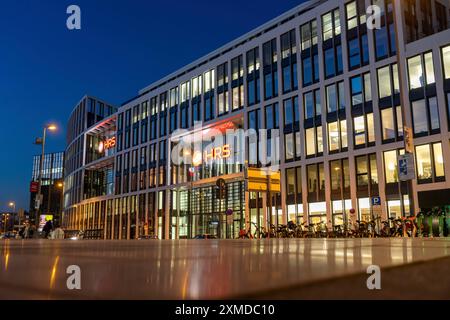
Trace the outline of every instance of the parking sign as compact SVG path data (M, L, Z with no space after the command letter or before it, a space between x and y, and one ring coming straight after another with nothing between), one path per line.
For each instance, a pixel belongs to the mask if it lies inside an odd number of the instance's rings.
M381 204L381 198L379 197L373 197L372 200L372 206L380 206Z

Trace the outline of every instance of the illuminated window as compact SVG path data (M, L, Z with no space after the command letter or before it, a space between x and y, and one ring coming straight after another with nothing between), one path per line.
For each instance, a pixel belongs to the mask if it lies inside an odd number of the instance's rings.
M357 26L358 24L357 10L357 6L356 1L349 2L351 3L346 4L347 25L347 27L348 31L349 30Z
M382 124L382 128L383 140L388 140L397 138L396 137L396 128L394 118L393 110L392 108L382 109L381 112Z
M322 16L322 23L323 37L323 41L325 41L332 38L333 36L333 27L332 12L330 12Z
M347 193L349 196L350 190L350 182L349 167L349 163L348 159L341 159L339 160L335 160L330 162L330 171L331 195L334 200L341 199L342 192Z
M340 126L341 132L340 130L341 136L341 147L344 149L348 147L347 129L347 121L345 120L340 120Z
M365 144L366 140L365 129L364 116L362 116L354 118L354 127L355 143L356 145L360 145Z
M327 223L326 206L326 202L321 202L319 203L309 203L309 222L310 224Z
M338 122L331 122L333 123L328 123L328 129L329 147L329 151L334 151L339 150L340 145L339 144L340 139L339 138L340 134L339 133Z
M204 92L204 121L208 121L214 118L215 114L215 101L214 97L215 79L215 69L212 69L212 70L205 72L203 78L204 82L203 86Z
M325 74L325 78L329 78L341 73L342 71L342 49L341 45L333 42L331 47L324 49L323 55L324 55ZM323 40L325 41L334 37L340 34L340 25L336 27L332 23L339 23L339 10L335 10L329 13L322 16L323 30ZM337 20L333 18L337 16Z
M392 91L390 73L390 68L391 67L387 66L377 70L378 78L379 99L380 98L382 98L387 97L392 95Z
M307 165L307 177L308 197L308 201L311 202L319 201L323 201L325 197L325 186L324 165L322 162L317 164Z
M419 88L424 86L425 82L422 66L421 61L421 56L416 56L416 57L408 59L409 76L410 82L410 89L412 89Z
M306 129L306 152L307 156L315 155L316 154L315 135L315 129L314 127L312 128Z
M430 84L435 83L434 67L433 62L433 57L431 52L427 52L429 53L424 54L424 63L426 74L426 80L427 84Z
M434 166L434 170L435 178L445 178L444 166L444 162L442 148L442 144L440 143L436 143L432 145L433 147ZM444 179L440 179L441 182Z
M390 65L377 69L378 87L378 93L380 99L391 96L400 92L398 74L398 69L397 64L392 64L394 65Z
M385 177L386 183L394 183L398 182L397 160L397 152L398 151L394 150L393 151L389 151L385 152L384 153Z
M417 165L417 178L419 183L430 183L445 180L444 165L441 143L434 143L436 144L429 145L429 144L417 146L415 148L416 161Z
M243 66L243 59L242 55L235 58L231 61L232 71L232 110L236 110L243 107L244 103L244 98L243 75L244 71Z
M329 151L332 152L347 148L348 144L347 143L347 129L346 120L342 120L334 122L328 123L328 137Z
M341 33L339 9L335 9L322 16L322 25L323 37L323 41L325 41L334 37L335 36L339 35Z
M295 154L294 143L294 137L293 133L287 133L289 134L285 134L285 157L286 161L292 160L293 159Z
M229 105L228 80L228 63L225 63L217 67L217 77L218 99L218 114L221 115L228 112L229 110Z
M422 55L418 55L414 57L408 59L409 89L415 89L420 88L430 84L435 83L435 79L433 61L431 52Z
M318 127L317 128L317 151L319 154L323 153L323 137L322 126Z
M354 118L354 137L356 146L368 144L373 143L375 140L374 126L373 119L373 112L365 115ZM367 125L366 123L367 120Z
M444 73L445 79L450 79L450 46L445 46L447 47L442 48L442 62L444 70Z
M418 182L426 182L428 181L431 182L432 180L432 164L430 150L430 146L428 145L424 145L420 146L416 146L416 154Z
M397 64L393 64L392 67L392 73L394 94L399 94L400 92L399 81L398 68Z
M308 156L312 156L323 153L323 141L322 126L318 126L318 127L309 128L305 130L306 150L307 157Z
M286 187L287 195L294 195L295 193L296 178L295 177L295 168L288 168L290 169L286 169L286 182L287 186Z
M357 187L358 195L378 195L378 178L377 165L376 154L370 154L368 155L359 156L355 158L356 166L356 173Z
M301 49L304 50L308 49L312 46L317 44L317 20L313 20L305 24L300 27L301 37Z
M369 221L371 220L371 212L370 199L368 198L359 198L358 201L358 205L359 213L358 211L359 216L359 220L368 222Z

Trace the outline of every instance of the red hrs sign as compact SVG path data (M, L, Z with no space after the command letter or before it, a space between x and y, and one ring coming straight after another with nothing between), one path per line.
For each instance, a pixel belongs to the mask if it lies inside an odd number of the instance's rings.
M30 185L30 193L37 193L39 189L39 183L37 182L31 182Z
M104 149L106 150L114 148L116 145L116 137L111 137L113 138L106 139L104 142Z

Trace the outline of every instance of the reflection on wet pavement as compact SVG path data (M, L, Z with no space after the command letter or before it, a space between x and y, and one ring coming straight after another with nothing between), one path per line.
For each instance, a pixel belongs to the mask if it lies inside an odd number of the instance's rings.
M395 266L450 256L450 241L446 239L275 239L258 241L242 240L118 241L51 241L47 240L27 241L1 240L0 245L1 258L0 263L0 299L214 299L238 297L351 274L365 273L368 266L374 264L383 267ZM66 283L69 276L66 271L71 264L81 267L81 290L68 290Z

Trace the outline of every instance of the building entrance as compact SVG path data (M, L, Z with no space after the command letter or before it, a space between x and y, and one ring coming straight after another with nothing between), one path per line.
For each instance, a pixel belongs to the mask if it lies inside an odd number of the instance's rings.
M227 183L227 195L225 199L219 199L215 186L210 186L177 191L173 191L172 202L172 233L171 238L190 239L194 238L199 235L210 235L222 239L226 239L237 238L241 229L244 228L245 210L245 202L244 181L237 181L235 182ZM177 192L180 196L177 200Z

